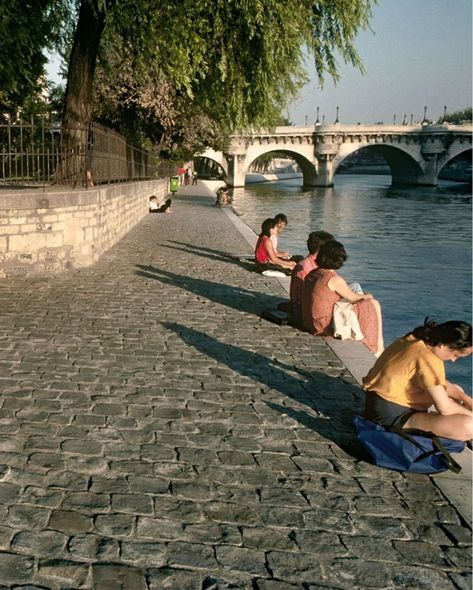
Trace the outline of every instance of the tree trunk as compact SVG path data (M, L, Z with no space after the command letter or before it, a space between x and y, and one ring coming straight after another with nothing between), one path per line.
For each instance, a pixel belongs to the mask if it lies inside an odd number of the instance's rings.
M88 149L89 129L91 121L93 83L99 46L105 24L106 6L110 2L100 2L100 0L82 0L69 63L62 124L62 157L56 174L57 180L78 183L87 183L88 171L89 167L86 162Z

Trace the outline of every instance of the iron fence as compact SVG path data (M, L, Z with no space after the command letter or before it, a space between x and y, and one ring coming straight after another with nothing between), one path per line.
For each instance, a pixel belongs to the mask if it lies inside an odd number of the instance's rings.
M155 154L130 143L118 133L95 123L86 129L63 130L59 119L48 114L35 116L27 120L11 120L6 116L0 117L0 184L12 186L49 186L54 184L90 187L96 185L128 181L162 178L169 174L169 164L158 160Z

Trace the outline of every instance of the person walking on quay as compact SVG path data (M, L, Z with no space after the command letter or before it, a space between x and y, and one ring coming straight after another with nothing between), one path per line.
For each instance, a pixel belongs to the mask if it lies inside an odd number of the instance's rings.
M388 346L362 381L366 394L365 418L387 427L412 428L433 433L441 437L465 441L469 440L473 437L472 400L459 385L446 381L444 361L454 362L458 359L472 355L472 332L471 325L462 321L449 321L439 324L427 318L423 324ZM428 411L433 404L436 412Z
M186 169L182 166L178 169L177 173L179 177L181 187L183 185L184 185Z
M185 169L185 185L190 185L191 183L192 175L192 171L190 167L189 167Z

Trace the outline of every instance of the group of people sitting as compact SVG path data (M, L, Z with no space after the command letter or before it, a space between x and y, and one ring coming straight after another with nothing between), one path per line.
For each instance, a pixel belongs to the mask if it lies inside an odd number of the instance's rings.
M362 292L358 285L350 286L336 271L341 268L347 259L347 254L342 244L334 239L333 235L322 230L310 233L307 243L309 253L304 259L292 257L287 253L278 249L277 235L287 226L287 217L283 214L278 214L275 218L265 220L255 248L255 262L257 270L280 269L291 276L290 291L290 302L279 307L290 314L293 325L314 334L332 337L336 332L334 325L334 312L340 319L341 324L346 323L350 333L359 339L378 357L383 350L381 305L371 294ZM343 301L344 306L336 306Z
M259 270L269 267L291 272L290 301L279 307L291 313L292 324L311 333L325 336L334 335L336 308L343 302L356 317L362 341L378 358L363 380L366 397L365 417L386 427L411 428L434 433L438 436L466 441L473 437L472 400L459 385L450 382L446 379L444 361L454 361L472 354L472 326L464 321L449 321L439 324L426 318L423 326L419 326L384 349L382 326L381 305L371 294L362 292L358 285L349 285L337 272L347 260L347 254L342 244L330 233L323 231L312 232L307 239L308 256L296 262L286 253L278 250L277 236L287 224L287 217L281 214L275 218L264 220L255 251L255 262Z

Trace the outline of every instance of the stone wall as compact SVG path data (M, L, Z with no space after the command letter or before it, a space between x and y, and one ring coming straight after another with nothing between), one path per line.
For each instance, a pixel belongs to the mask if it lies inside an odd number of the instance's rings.
M85 190L77 190L45 192L40 189L7 191L0 191L0 278L19 276L35 276L60 272L93 264L106 251L117 242L147 214L149 198L154 193L160 200L168 194L168 179L111 185Z

